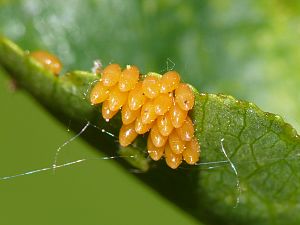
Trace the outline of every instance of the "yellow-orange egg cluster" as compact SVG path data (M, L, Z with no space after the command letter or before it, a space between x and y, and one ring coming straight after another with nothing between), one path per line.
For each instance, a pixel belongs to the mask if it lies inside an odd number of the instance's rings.
M149 132L147 143L148 152L151 158L156 161L160 159L164 156L169 167L175 169L181 164L183 159L189 164L193 165L200 159L200 146L197 140L194 136L194 125L191 119L188 115L188 111L192 109L194 105L194 94L189 85L180 82L180 75L175 71L168 71L163 76L149 75L144 79L140 79L140 70L135 66L127 66L123 71L118 64L109 64L103 71L101 78L91 90L90 99L92 105L102 103L102 117L108 121L121 109L122 120L123 124L119 133L119 141L121 146L127 146L131 144L139 134L144 134Z

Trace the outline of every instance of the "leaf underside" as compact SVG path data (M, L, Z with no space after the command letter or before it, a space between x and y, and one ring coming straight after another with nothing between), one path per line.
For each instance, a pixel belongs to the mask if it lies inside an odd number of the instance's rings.
M99 141L107 141L111 147L110 152L118 152L122 155L136 155L126 163L119 161L126 167L135 167L144 172L135 175L170 200L203 222L209 224L299 224L300 220L299 212L300 208L300 176L299 171L300 141L296 131L279 116L261 111L256 105L235 99L231 96L199 93L195 90L196 99L194 108L190 113L196 127L195 134L201 144L201 163L196 166L183 165L179 170L170 170L163 161L157 162L150 161L145 153L145 137L139 138L132 147L120 149L112 138L104 138L95 129L83 136L92 145L105 152L99 145ZM100 78L90 72L74 71L58 77L46 70L33 59L29 57L17 46L6 38L0 38L0 64L22 88L29 92L45 107L59 119L72 118L78 122L75 130L88 121L97 127L117 135L121 124L119 115L108 123L103 120L98 106L91 106L87 96L92 83ZM222 139L224 147L222 151Z

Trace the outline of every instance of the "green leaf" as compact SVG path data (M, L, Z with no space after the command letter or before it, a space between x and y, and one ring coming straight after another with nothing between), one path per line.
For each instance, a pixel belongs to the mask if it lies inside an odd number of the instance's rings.
M231 96L208 94L198 94L195 89L196 98L195 105L191 115L196 127L196 136L200 141L202 152L202 159L200 165L192 167L186 165L186 170L172 170L166 167L163 162L151 163L145 158L145 139L141 138L134 146L119 152L124 155L139 155L132 164L148 172L135 175L154 188L163 195L202 221L212 224L221 222L225 224L237 223L242 224L281 224L281 220L289 224L297 224L300 220L300 216L296 213L299 209L299 172L300 141L296 131L279 117L273 114L263 112L253 104L237 100ZM28 56L14 44L3 37L0 41L0 63L17 81L21 85L51 111L64 117L71 117L80 123L88 121L100 128L116 134L120 126L120 119L117 118L106 124L100 117L98 108L91 106L85 95L91 83L99 77L89 73L76 71L68 73L57 78ZM95 132L91 134L94 139L100 134ZM213 172L209 172L210 167L214 167ZM224 142L223 152L221 147Z

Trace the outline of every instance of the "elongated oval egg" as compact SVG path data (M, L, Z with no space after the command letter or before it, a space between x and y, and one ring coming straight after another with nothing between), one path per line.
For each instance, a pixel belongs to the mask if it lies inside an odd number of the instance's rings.
M141 115L142 123L147 124L151 123L157 118L157 114L155 113L155 109L154 105L152 101L148 101L142 106L141 111Z
M166 144L165 149L165 156L167 165L171 168L174 169L178 168L179 166L182 162L182 154L175 154L171 149L169 145L170 144Z
M164 152L164 146L160 147L156 147L153 143L151 138L149 134L148 136L147 145L147 149L150 156L153 160L158 161L163 156Z
M102 107L102 116L107 122L114 116L115 116L118 111L119 110L114 111L110 110L109 105L109 101L107 100L103 102Z
M187 142L186 143L186 149L183 153L183 157L186 162L191 165L193 165L197 163L199 161L200 157L200 146L196 138L193 138L191 141Z
M127 125L123 124L120 130L119 135L119 141L121 146L125 147L131 144L135 139L138 135L135 130L135 124L134 122L132 123Z
M147 76L143 81L142 88L144 93L147 97L151 99L157 97L160 92L160 81L158 77L154 76Z
M174 127L172 124L170 117L169 112L164 115L158 117L157 120L157 124L159 132L164 136L169 136L172 131Z
M103 71L102 76L101 78L104 86L112 87L112 86L116 85L120 78L121 73L121 69L120 65L116 64L109 64Z
M117 86L113 86L115 87L112 87L111 91L110 91L108 100L109 102L109 106L110 110L114 111L118 110L127 102L128 96L128 92L121 92Z
M149 131L153 125L152 123L146 124L143 123L141 118L139 115L135 121L135 129L138 134L143 134Z
M175 130L173 130L171 134L169 136L169 145L172 150L174 153L175 154L180 154L184 151L186 147L185 145L185 141L184 141L180 138Z
M138 82L140 83L137 83L134 89L129 92L128 99L128 104L130 109L133 110L137 110L145 103L146 99L146 98L142 90L142 82Z
M125 92L132 90L135 86L139 79L139 69L135 66L131 65L127 65L125 69L122 72L120 76L119 84L118 84L120 91Z
M47 69L51 71L53 74L57 75L61 72L62 66L62 64L58 58L52 54L49 53L45 51L34 51L29 54L29 55L39 62L41 64Z
M194 125L190 117L188 116L187 116L181 127L180 127L176 129L177 133L182 140L187 141L191 141L194 135Z
M179 104L174 104L176 105L173 105L169 112L171 121L174 127L177 128L181 127L185 120L187 116L187 112L189 112L182 109L177 105Z
M181 83L177 89L175 91L175 101L182 109L187 111L192 109L194 105L194 94L190 87L187 84Z
M101 103L107 99L109 95L109 91L108 87L104 86L101 81L100 81L96 83L96 84L92 89L90 95L90 101L92 105L98 104Z
M138 116L140 115L140 111L139 109L137 110L131 110L127 102L122 108L121 112L122 120L123 124L129 124L135 121Z
M160 87L160 92L163 93L167 93L172 91L176 89L178 86L180 82L180 78L179 74L175 71L167 71L162 77L160 81L161 86Z
M156 125L155 123L151 129L150 134L153 144L157 147L161 147L165 145L168 139L168 137L164 136L160 133L158 129L157 124Z
M171 107L173 104L173 98L171 94L160 94L159 96L154 99L153 103L155 107L155 113L158 115L163 115L168 111L169 111Z

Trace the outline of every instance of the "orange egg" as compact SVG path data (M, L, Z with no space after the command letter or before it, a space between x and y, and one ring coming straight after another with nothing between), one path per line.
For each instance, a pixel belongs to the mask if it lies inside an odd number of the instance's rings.
M163 115L170 109L173 104L173 98L171 94L160 94L159 96L154 99L153 103L155 107L155 113L158 115Z
M173 130L171 134L169 136L169 145L172 150L174 153L175 154L180 154L184 151L186 147L185 146L185 141L184 141L180 138L175 130Z
M153 143L151 138L149 134L148 136L147 145L147 149L150 156L153 160L157 161L163 156L164 152L164 146L160 147L156 147Z
M147 76L143 81L142 88L144 93L147 97L151 99L157 97L160 91L160 81L158 77L154 76Z
M135 130L135 124L133 121L133 123L126 125L122 125L122 126L119 133L119 141L121 146L125 147L131 144L135 139L138 135Z
M168 137L164 136L160 133L158 129L157 124L154 124L152 128L151 129L150 133L151 139L153 143L156 147L161 147L165 145L168 139Z
M200 157L200 146L196 138L193 138L192 140L186 143L186 149L183 153L183 157L186 162L191 165L193 165L199 161Z
M154 105L152 101L149 101L147 102L142 106L141 111L141 117L142 123L147 124L151 123L157 118L157 114L155 113L155 109Z
M128 92L121 92L118 87L119 86L115 86L111 89L108 100L109 102L109 106L110 110L115 111L120 109L127 101L128 96Z
M181 83L177 89L175 91L175 100L176 102L182 109L187 111L192 109L194 105L194 94L190 87L186 84Z
M108 87L103 86L102 82L100 81L96 83L96 84L92 89L90 95L90 100L92 105L98 104L101 103L107 99L109 95L109 91Z
M167 71L162 77L160 83L161 83L160 92L163 93L167 93L172 91L175 90L178 86L180 82L180 78L179 74L175 71Z
M121 112L122 120L123 124L129 124L135 121L136 119L140 114L140 110L131 110L128 105L127 102L122 108Z
M109 101L107 100L103 102L102 107L102 117L108 122L118 111L119 110L115 111L111 111L109 107Z
M157 124L159 132L164 136L169 136L172 131L174 127L172 124L169 113L164 114L166 115L160 116L157 118Z
M142 120L140 116L135 120L135 129L138 134L144 134L144 133L148 132L153 125L152 123L148 124L146 124L142 123Z
M169 112L170 114L170 118L172 123L175 128L177 128L181 127L187 116L187 111L184 110L179 107L178 104L173 105Z
M190 117L188 116L187 116L181 127L180 127L176 129L177 133L182 140L187 141L191 141L194 135L194 125Z
M30 55L32 57L44 66L45 68L49 70L56 75L57 75L61 72L62 66L62 65L59 59L55 56L45 51L33 51L35 52L31 52Z
M120 78L121 73L121 69L120 65L116 64L110 64L103 70L102 77L101 76L102 80L104 86L108 86L110 87L116 85Z
M119 82L119 87L120 91L124 92L132 90L135 86L139 79L139 69L135 66L131 65L127 65L125 69L122 71Z
M182 162L182 154L175 154L171 149L169 145L170 144L166 144L165 149L165 156L167 165L171 168L174 169L178 168L179 166Z
M138 82L134 89L129 92L128 101L129 108L132 110L137 110L145 103L146 99L146 98L142 90L142 82Z

